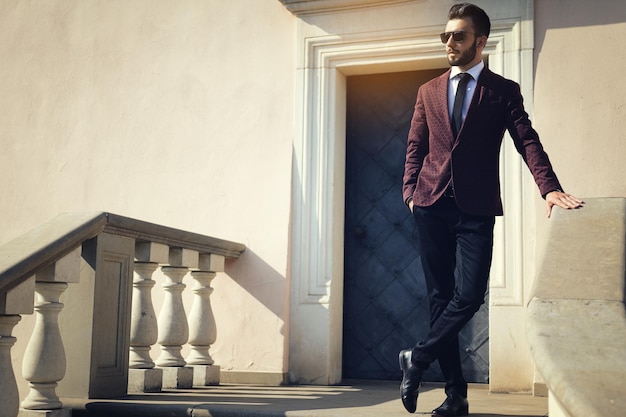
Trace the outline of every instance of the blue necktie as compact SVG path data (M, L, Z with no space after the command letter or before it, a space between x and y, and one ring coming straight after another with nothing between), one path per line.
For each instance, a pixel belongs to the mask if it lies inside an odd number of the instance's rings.
M453 107L452 120L452 124L454 136L456 138L461 128L462 122L462 111L464 99L465 95L466 95L468 82L472 79L471 75L467 73L460 73L459 76L460 80L457 88L454 102Z

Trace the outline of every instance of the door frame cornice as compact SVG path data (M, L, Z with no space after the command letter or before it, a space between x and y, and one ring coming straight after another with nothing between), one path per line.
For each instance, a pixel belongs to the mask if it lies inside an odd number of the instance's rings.
M417 0L279 0L290 12L297 16L317 13L321 13L341 11L371 7L382 6L386 6L403 3L414 2Z

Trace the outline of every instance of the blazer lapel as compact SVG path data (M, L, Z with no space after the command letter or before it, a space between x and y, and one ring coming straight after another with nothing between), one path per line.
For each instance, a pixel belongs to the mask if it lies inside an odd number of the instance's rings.
M451 150L455 140L452 128L452 123L449 116L448 95L448 83L451 70L448 70L437 79L437 84L435 90L436 96L434 102L437 103L437 108L434 110L439 114L445 115L446 123L442 123L442 125L446 126L446 134L442 136L450 139L448 144Z
M484 68L479 77L469 108L457 139L457 143L461 139L464 129L467 124L472 122L481 103L484 97L485 92L489 77L489 70L486 68Z

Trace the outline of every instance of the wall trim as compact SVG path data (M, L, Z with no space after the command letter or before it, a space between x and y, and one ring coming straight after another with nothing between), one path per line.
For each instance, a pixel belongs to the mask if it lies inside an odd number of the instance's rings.
M292 13L297 16L318 13L322 13L342 11L364 8L382 6L387 6L391 5L412 2L417 0L280 0L283 5Z

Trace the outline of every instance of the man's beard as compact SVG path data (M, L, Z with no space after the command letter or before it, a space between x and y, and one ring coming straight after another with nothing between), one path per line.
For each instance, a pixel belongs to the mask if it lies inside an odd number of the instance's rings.
M477 50L477 40L475 39L471 47L462 53L458 58L454 59L448 58L450 66L464 66L472 62L476 56Z

